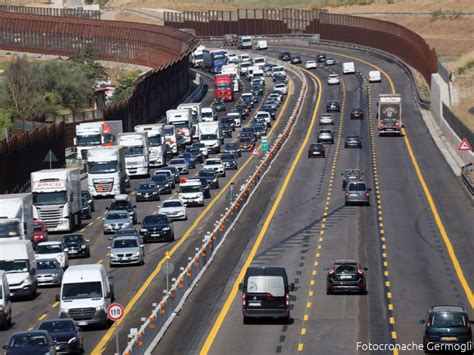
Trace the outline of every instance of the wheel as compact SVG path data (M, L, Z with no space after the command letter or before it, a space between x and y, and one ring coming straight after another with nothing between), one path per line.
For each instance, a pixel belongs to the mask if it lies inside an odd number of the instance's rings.
M175 237L174 232L169 239L169 242L173 242L175 239Z
M286 324L290 324L291 318L290 314L287 314L289 315L283 318L283 323Z
M139 265L142 266L145 264L145 260L143 259L141 260Z
M87 252L85 256L87 258L91 257L90 256L90 250L87 250Z
M0 329L3 330L7 330L8 328L8 319L4 318L6 319L0 323Z
M91 205L91 211L94 212L95 212L95 205L93 202Z
M222 176L222 177L226 177L226 173L224 172Z
M243 324L249 324L251 323L251 319L248 317L244 316L243 319Z
M329 295L333 294L332 293L332 290L328 288L326 290L326 294Z

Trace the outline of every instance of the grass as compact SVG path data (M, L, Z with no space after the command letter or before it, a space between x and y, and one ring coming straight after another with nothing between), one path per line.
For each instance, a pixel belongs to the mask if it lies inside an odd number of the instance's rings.
M474 69L474 60L470 60L465 64L457 69L457 73L460 75L463 75L469 72L473 69Z

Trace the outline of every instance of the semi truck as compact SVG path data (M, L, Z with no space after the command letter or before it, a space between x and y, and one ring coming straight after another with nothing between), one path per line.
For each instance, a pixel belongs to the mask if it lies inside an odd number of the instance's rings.
M196 49L192 54L191 59L192 66L196 68L204 66L203 65L203 51L205 48L206 47L201 45L196 48Z
M164 133L164 125L159 123L155 124L148 124L138 125L134 127L135 132L142 132L146 133L148 138L149 156L149 165L153 167L159 167L164 165L166 160L165 158L166 148Z
M380 94L379 99L377 104L378 108L377 114L378 132L378 136L387 135L401 135L401 130L403 126L402 121L402 99L400 94Z
M240 36L238 40L238 44L237 45L238 49L252 49L252 36Z
M113 144L118 134L123 132L122 121L100 121L96 122L87 122L78 124L75 129L76 130L76 134L74 138L74 145L77 151L77 159L86 159L88 150L96 146L109 146Z
M199 139L200 143L202 143L209 149L207 150L215 153L219 153L221 148L222 141L218 122L201 122L198 126L198 131Z
M76 168L63 168L61 169L47 169L34 172L31 173L31 188L33 196L33 217L36 219L41 219L46 225L48 232L70 232L81 224L81 206L82 208L80 170Z
M105 197L126 193L126 188L129 184L128 179L126 174L124 148L120 146L112 146L108 147L97 147L88 151L87 162L87 168L88 174L87 178L88 184L88 189L91 195Z
M228 102L234 100L233 83L233 77L229 74L220 74L215 76L214 82L215 90L215 99L221 99Z
M204 51L203 49L203 60L204 68L211 72L215 74L220 72L222 66L226 64L226 59L225 52L222 50L209 50L205 49Z
M202 104L199 102L195 102L193 103L185 103L178 105L177 109L191 109L192 119L192 140L196 140L198 139L198 135L197 128L198 123L202 121Z
M0 239L31 240L32 238L34 226L33 225L33 218L32 195L31 193L20 193L18 194L12 194L0 195Z
M232 76L233 84L233 91L235 92L239 92L240 90L240 79L239 68L237 64L226 64L228 65L224 65L221 69L221 74L228 74Z
M186 145L192 143L192 128L193 124L192 119L192 112L191 108L183 108L181 109L174 109L166 111L167 123L169 125L173 125L176 129L176 133L184 136L185 141Z
M165 125L164 128L165 136L165 140L166 144L170 147L171 151L173 154L177 154L178 152L177 136L176 127L173 125Z
M149 172L149 150L147 133L141 132L139 133L135 132L119 133L117 140L118 145L123 146L124 150L126 172L128 176L148 176Z

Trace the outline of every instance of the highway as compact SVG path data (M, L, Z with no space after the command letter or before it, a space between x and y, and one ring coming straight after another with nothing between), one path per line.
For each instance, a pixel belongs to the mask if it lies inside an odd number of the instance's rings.
M472 290L474 271L473 210L456 179L429 134L408 84L408 79L395 64L358 52L327 48L315 49L283 46L269 49L268 54L276 56L283 50L302 55L303 62L325 52L335 57L338 65L330 68L341 75L343 83L340 87L326 85L328 71L320 66L314 73L322 83L320 89L321 101L305 103L305 120L300 121L292 135L288 147L272 168L254 202L243 214L220 253L156 349L154 353L266 354L270 353L355 354L363 352L356 344L421 344L423 327L417 321L425 318L428 307L439 304L463 305L472 319ZM240 293L236 291L244 269L249 264L284 266L296 289L292 297L292 322L288 325L265 321L245 326L242 321ZM336 259L353 258L368 268L368 295L326 295L326 269ZM375 118L378 94L393 92L402 93L406 137L377 137ZM339 99L342 111L333 130L339 133L337 143L331 146L325 159L307 159L306 154L307 145L315 140L318 124L312 121L325 111L326 102L331 99ZM340 174L346 168L359 168L372 188L371 207L345 206ZM369 69L383 69L382 83L368 85L361 74L342 76L340 62L354 61L358 71L367 77ZM349 150L338 144L345 135L354 131L363 135L363 149ZM349 120L350 109L360 107L364 110L365 120ZM242 236L250 243L241 242Z

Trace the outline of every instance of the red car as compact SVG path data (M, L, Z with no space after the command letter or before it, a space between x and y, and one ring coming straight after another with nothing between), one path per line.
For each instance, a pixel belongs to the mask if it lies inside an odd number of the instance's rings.
M42 220L35 220L34 222L34 226L33 241L32 239L33 244L37 244L41 242L48 241L48 234L47 230L46 225Z

